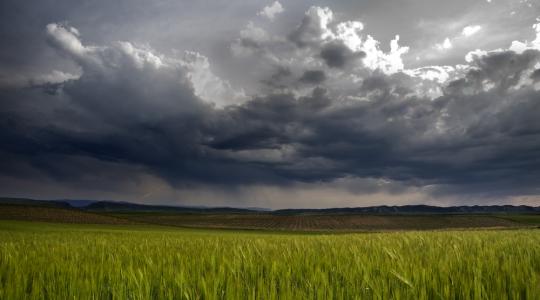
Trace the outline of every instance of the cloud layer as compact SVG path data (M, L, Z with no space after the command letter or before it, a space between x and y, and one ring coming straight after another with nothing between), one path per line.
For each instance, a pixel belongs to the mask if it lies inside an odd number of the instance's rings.
M329 200L331 194L368 195L384 203L397 201L393 195L400 195L412 202L447 197L455 199L503 199L538 196L540 171L540 47L538 36L530 42L513 42L508 48L491 51L477 50L467 54L467 64L452 66L428 66L408 70L402 58L410 49L399 45L400 36L396 35L385 47L365 30L362 22L337 20L332 9L312 6L292 27L285 30L271 30L251 21L229 45L230 55L251 70L234 75L249 85L234 86L224 77L217 76L209 59L198 52L188 51L179 55L164 55L146 45L123 41L100 45L85 42L84 33L66 24L49 23L43 35L55 53L76 66L80 74L55 71L25 85L5 85L1 88L0 137L3 141L0 147L0 180L5 183L26 182L22 185L47 190L41 183L46 182L51 186L67 186L72 191L93 189L104 191L103 195L131 197L138 194L141 202L155 189L183 190L195 197L256 197L269 192L274 197L297 196L302 206L310 206L308 198L319 196L329 202L317 202L316 206L339 206L342 202ZM259 13L272 21L284 9L278 1ZM463 28L463 36L475 35L482 27L473 25ZM265 200L265 206L295 206L281 200ZM147 186L142 199L140 186ZM16 193L7 186L3 191ZM540 32L538 23L533 29Z

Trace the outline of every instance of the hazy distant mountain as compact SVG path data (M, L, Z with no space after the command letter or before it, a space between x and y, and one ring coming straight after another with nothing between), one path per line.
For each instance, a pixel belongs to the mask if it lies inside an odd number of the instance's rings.
M68 203L71 207L78 208L83 208L88 206L96 202L99 202L96 200L74 200L67 199L63 200L55 200L55 201Z
M100 212L164 212L162 213L170 212L195 213L199 212L204 213L204 212L221 213L244 213L255 212L255 210L238 208L224 207L187 207L175 206L153 205L137 204L135 203L123 202L103 201L99 201L90 204L82 209L84 210Z
M388 206L356 207L317 209L287 209L273 210L255 207L243 208L226 207L186 206L149 205L126 202L85 200L37 200L22 198L0 198L0 204L49 206L54 207L71 208L75 208L88 211L101 212L149 212L172 213L268 213L281 215L294 214L478 214L501 213L540 213L540 207L504 205L484 206L459 206L443 207L423 205Z
M24 198L16 198L4 197L0 197L0 204L7 205L27 205L38 206L53 207L66 208L70 208L72 207L69 203L65 201L47 200L39 200Z
M504 205L484 206L459 206L443 207L423 205L407 205L403 206L379 206L365 207L343 208L313 209L285 209L272 211L276 214L318 213L354 213L377 214L460 214L493 213L540 213L540 207Z

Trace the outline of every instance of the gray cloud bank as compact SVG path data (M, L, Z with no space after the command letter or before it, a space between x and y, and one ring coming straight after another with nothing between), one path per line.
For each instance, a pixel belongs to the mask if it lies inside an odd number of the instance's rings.
M523 197L535 200L540 193L540 37L529 43L513 43L509 49L470 52L464 66L428 66L413 70L405 68L399 57L409 49L398 45L399 36L392 40L389 52L384 52L374 38L363 33L363 24L356 22L336 22L330 9L312 7L294 29L281 33L271 32L250 23L231 44L230 52L237 60L251 63L257 74L251 86L236 87L213 73L208 58L193 51L176 57L160 54L148 47L125 42L97 46L84 42L84 34L66 24L52 23L45 28L44 38L59 56L78 66L79 75L60 73L22 86L6 85L0 87L0 180L4 193L22 195L39 191L49 196L77 195L78 190L84 196L136 198L140 201L162 201L173 194L158 195L156 189L183 190L192 198L233 197L243 195L245 202L273 206L310 206L309 198L319 197L327 202L314 202L313 206L334 206L371 203L336 199L370 194L375 201L399 202L399 196L410 202L449 197L465 203L471 199L482 202ZM277 197L303 198L299 204L289 203ZM265 201L255 201L258 193L268 193ZM67 192L57 186L70 187Z

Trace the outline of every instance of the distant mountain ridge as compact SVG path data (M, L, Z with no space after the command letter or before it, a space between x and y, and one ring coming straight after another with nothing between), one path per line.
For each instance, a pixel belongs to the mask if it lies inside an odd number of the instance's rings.
M157 205L138 204L134 203L126 202L98 201L81 208L85 210L99 212L160 212L164 213L168 212L187 213L194 212L192 213L202 212L225 213L241 213L256 212L256 210L228 207L192 207Z
M424 205L415 205L393 206L381 205L383 206L334 208L320 209L286 209L274 210L273 213L280 214L314 213L343 213L378 214L454 214L466 214L489 213L540 213L540 207L527 206L523 205L517 206L512 205L468 206L456 206L444 207Z
M211 207L199 206L178 206L158 205L140 204L128 202L112 201L82 200L37 200L25 198L6 198L0 198L0 205L31 205L77 209L94 212L144 212L167 213L267 213L279 215L310 214L482 214L505 213L540 213L540 206L535 207L523 205L516 206L512 205L460 206L441 207L437 206L421 205L387 206L389 205L362 207L327 208L323 209L283 209L273 210L262 208Z
M38 200L27 198L18 198L4 197L0 197L0 205L23 205L42 206L46 207L65 208L71 208L74 207L66 201L50 200Z

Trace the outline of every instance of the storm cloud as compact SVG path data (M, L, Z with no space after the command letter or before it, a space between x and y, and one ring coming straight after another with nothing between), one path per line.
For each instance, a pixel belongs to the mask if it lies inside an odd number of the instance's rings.
M400 37L394 35L387 52L364 28L360 21L337 20L331 8L312 7L289 28L272 31L250 22L229 43L230 59L242 65L231 69L238 73L228 78L214 69L212 59L194 50L164 54L146 45L125 41L96 43L86 40L84 32L64 22L51 22L41 28L42 40L57 57L70 65L69 71L50 70L50 74L31 77L16 84L4 82L0 89L0 180L3 193L23 195L16 182L52 197L76 196L119 197L136 197L138 201L158 201L135 196L140 185L190 191L192 197L233 197L257 198L257 190L282 189L271 195L295 195L294 190L316 190L328 200L329 188L346 192L350 195L407 194L410 202L439 197L451 197L461 204L472 197L486 202L513 197L535 197L539 195L540 160L540 90L538 70L540 66L540 26L532 28L533 42L514 43L506 49L470 51L464 64L449 66L426 66L414 69L406 68L402 58L410 49L398 44ZM270 5L261 11L274 22L283 15L281 4L275 13ZM334 202L317 202L315 206L340 206L339 199ZM275 204L264 202L266 206L281 207L288 204L276 199ZM303 194L301 205L310 206L305 198L317 196ZM69 193L58 191L57 186L69 186ZM260 203L246 199L244 204ZM91 189L104 193L87 193Z

